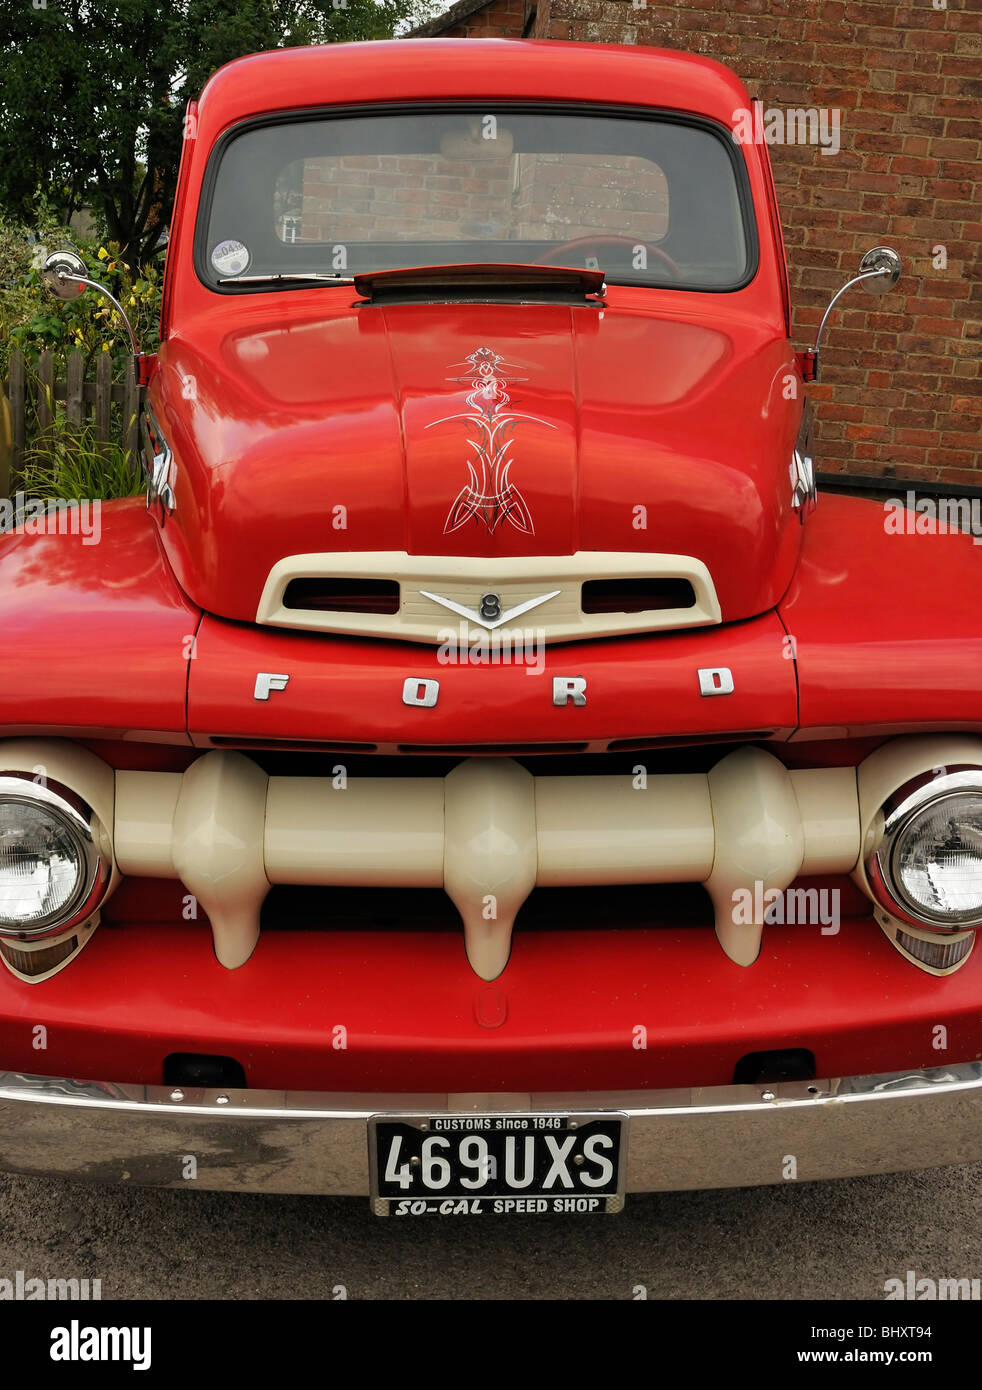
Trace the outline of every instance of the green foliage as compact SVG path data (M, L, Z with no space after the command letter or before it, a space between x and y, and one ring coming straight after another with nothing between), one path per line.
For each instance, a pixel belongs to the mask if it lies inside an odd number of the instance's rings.
M116 376L124 368L131 354L130 338L119 313L105 297L89 289L77 300L65 302L53 298L41 282L39 269L34 268L26 278L31 314L10 330L10 344L23 350L29 364L35 365L40 352L47 348L81 349L85 352L87 369L99 352L112 354ZM155 352L159 339L160 271L152 266L136 272L124 261L116 242L83 254L91 277L104 285L125 308L142 351ZM46 249L61 249L52 242Z
M271 48L387 37L420 14L426 0L15 0L0 5L0 367L6 377L11 348L19 348L35 372L41 352L54 349L63 375L63 354L78 348L86 354L86 379L92 380L97 356L111 354L117 381L129 358L129 337L109 302L92 290L69 303L52 300L42 283L38 266L43 252L72 246L84 257L92 277L105 285L127 309L142 348L151 353L157 346L160 287L158 247L173 204L186 107L216 68L244 54ZM141 489L122 445L99 445L90 426L69 425L62 406L52 405L53 424L42 435L27 421L28 444L15 485L42 499L125 496ZM69 219L83 207L92 207L105 232L103 242L89 242L66 230ZM39 384L28 380L28 397L36 403ZM113 432L122 441L126 422Z
M27 228L0 215L0 374L6 374L7 359L13 331L28 321L41 301L39 293L40 281L34 272L33 261L37 249ZM46 230L51 230L60 238L57 244L69 244L69 233L51 227L46 218Z
M77 300L65 302L53 298L41 279L40 264L45 252L70 247L79 251L86 263L91 277L103 284L125 307L142 350L153 353L158 345L161 280L161 270L153 263L139 270L124 259L116 242L104 246L81 239L64 229L55 228L40 241L31 242L25 229L0 219L0 374L6 375L10 349L20 348L29 366L36 367L40 353L46 349L81 350L86 353L86 375L91 377L91 369L98 354L109 353L114 361L114 376L119 380L130 356L129 338L121 318L106 298L89 289Z
M134 466L124 448L117 444L104 445L97 440L92 425L68 423L63 409L59 408L50 427L25 453L22 468L11 484L11 492L22 491L28 498L75 500L104 500L135 495L144 491Z
M66 354L77 349L84 353L84 376L92 382L97 359L108 355L113 362L113 380L121 381L130 360L130 339L116 309L94 290L87 290L78 300L63 302L53 298L41 280L40 263L47 251L71 247L82 254L92 278L104 284L126 308L141 346L150 353L156 349L159 329L160 271L153 265L139 272L123 259L117 245L88 242L50 223L43 239L32 242L26 229L0 219L0 376L8 376L10 350L21 349L27 365L26 447L19 474L11 480L10 490L41 498L89 499L127 496L140 491L135 463L130 460L122 443L127 433L119 405L112 405L112 442L99 443L91 424L72 424L67 420L64 404L48 400L49 427L41 431L36 408L43 388L36 374L41 352L54 350L56 375L64 379Z
M133 264L142 264L154 253L171 211L182 139L184 108L218 66L244 54L270 48L389 37L397 24L416 16L420 0L47 0L38 6L27 0L8 0L0 13L0 210L32 224L47 207L64 223L85 204L95 206L108 234Z

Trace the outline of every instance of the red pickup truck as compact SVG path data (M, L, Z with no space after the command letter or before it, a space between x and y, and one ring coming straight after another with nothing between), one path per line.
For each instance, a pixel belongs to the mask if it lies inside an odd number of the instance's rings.
M890 525L881 502L817 493L804 398L819 354L792 348L788 279L768 152L744 86L720 64L675 52L549 42L417 40L261 53L221 68L190 107L166 264L160 352L139 357L147 497L104 505L98 538L28 523L0 538L0 1067L0 1167L165 1185L369 1195L379 1215L617 1212L627 1191L769 1183L962 1162L978 1157L982 1089L982 720L979 552L963 531ZM70 250L48 258L48 284L65 299L96 283ZM851 283L888 290L901 270L896 252L873 247Z

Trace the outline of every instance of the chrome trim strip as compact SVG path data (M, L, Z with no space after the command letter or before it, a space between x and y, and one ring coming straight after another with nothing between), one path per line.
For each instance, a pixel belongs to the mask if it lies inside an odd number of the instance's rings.
M801 521L818 505L817 478L813 454L813 411L811 399L806 397L801 420L789 470L792 488L792 508L799 512Z
M891 1172L977 1161L982 1155L982 1061L939 1068L819 1081L654 1091L506 1094L344 1094L148 1087L0 1073L0 1168L13 1172L186 1188L186 1154L197 1158L196 1186L207 1189L367 1195L369 1190L368 1118L375 1115L619 1112L627 1113L627 1191L677 1190L774 1184L788 1180L787 1159L794 1157L798 1181Z
M148 402L144 402L141 413L140 430L144 472L147 483L146 501L148 511L154 503L160 502L162 520L175 509L176 501L173 489L174 475L174 457L153 411Z

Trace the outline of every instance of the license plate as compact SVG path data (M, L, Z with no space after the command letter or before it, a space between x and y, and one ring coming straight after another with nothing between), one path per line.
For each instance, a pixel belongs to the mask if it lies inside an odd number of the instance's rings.
M372 1208L377 1215L414 1216L591 1214L619 1212L623 1206L622 1146L624 1115L556 1114L493 1115L379 1116L369 1120Z

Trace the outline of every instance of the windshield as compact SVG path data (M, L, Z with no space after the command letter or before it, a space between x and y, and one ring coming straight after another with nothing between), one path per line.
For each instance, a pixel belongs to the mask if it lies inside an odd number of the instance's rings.
M538 263L602 269L611 281L719 291L741 287L753 270L746 172L726 131L669 117L583 114L566 111L403 111L281 120L234 131L213 156L195 244L198 273L208 285L262 275L352 274L409 267L469 263Z

